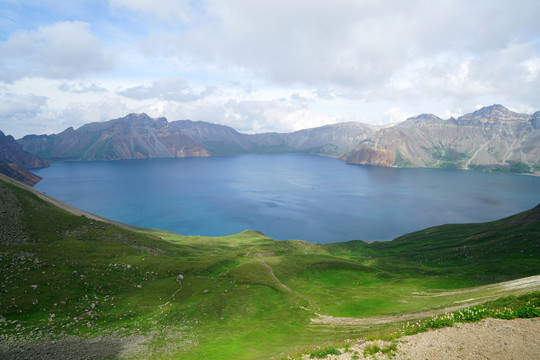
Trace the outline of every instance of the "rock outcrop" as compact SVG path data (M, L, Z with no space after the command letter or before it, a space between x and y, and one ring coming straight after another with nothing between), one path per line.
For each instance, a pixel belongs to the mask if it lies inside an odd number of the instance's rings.
M540 112L530 115L515 113L500 105L493 105L462 116L456 119L452 118L445 120L429 114L425 114L411 118L392 127L381 129L368 140L358 145L347 156L347 163L403 167L442 167L523 173L540 172Z
M29 185L33 185L40 181L42 178L28 171L27 169L35 169L50 166L47 162L23 150L22 146L10 135L6 135L0 130L0 172L14 179Z

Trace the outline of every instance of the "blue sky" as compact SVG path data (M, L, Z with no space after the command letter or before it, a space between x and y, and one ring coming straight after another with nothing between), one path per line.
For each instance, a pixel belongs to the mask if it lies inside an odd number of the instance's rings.
M88 1L66 0L31 1L3 0L0 4L0 130L17 138L30 133L57 133L72 125L76 128L87 122L108 120L134 112L145 112L153 117L166 116L170 121L182 119L202 120L228 125L242 132L291 131L345 121L357 121L375 124L393 123L426 112L445 118L473 111L478 107L498 103L518 112L531 113L540 109L540 2L527 0L438 0L361 0L275 0L271 1L221 0L151 0L104 0Z

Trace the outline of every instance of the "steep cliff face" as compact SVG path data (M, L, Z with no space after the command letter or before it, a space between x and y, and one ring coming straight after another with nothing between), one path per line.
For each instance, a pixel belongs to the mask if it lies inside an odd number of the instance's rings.
M0 172L10 177L29 185L33 185L41 180L41 177L31 173L25 169L32 169L46 167L50 165L47 162L23 150L22 146L11 136L7 136L0 130Z
M25 184L31 186L35 185L37 183L43 178L26 170L21 168L14 163L10 163L0 160L0 173Z
M0 130L0 159L9 163L15 163L20 167L30 169L41 168L49 166L48 162L41 159L36 156L26 152L23 148L12 136L8 135L7 136Z
M405 167L443 167L524 173L540 171L540 143L539 112L532 115L514 113L500 105L493 105L455 119L443 120L433 115L425 114L409 119L390 128L382 129L376 133L368 140L358 145L346 158L349 163Z

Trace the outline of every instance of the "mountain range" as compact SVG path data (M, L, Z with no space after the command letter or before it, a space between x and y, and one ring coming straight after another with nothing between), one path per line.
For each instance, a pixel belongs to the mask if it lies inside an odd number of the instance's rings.
M540 173L540 111L530 115L513 112L500 105L492 105L457 118L442 119L432 114L423 114L389 126L377 126L356 122L341 123L287 133L271 133L249 134L241 133L228 126L201 121L181 120L169 122L164 117L152 118L145 114L130 114L124 117L107 121L86 124L75 130L72 126L59 134L47 135L27 135L17 141L25 152L49 161L75 161L218 156L251 153L309 153L340 158L348 163L398 167L441 167L517 173ZM39 167L46 163L33 163Z
M419 115L396 125L379 130L369 139L355 147L346 157L347 163L403 167L444 167L522 173L540 172L540 111L530 115L515 113L500 105L493 105L460 117L444 120L434 115L428 114Z
M345 152L372 135L378 127L354 122L331 125L288 133L243 134L227 126L199 121L182 120L169 122L164 118L152 118L145 114L130 114L125 117L108 121L87 124L75 130L71 127L59 134L51 135L28 135L18 141L25 150L42 158L54 161L73 161L184 157L201 157L263 152L303 152L337 156Z

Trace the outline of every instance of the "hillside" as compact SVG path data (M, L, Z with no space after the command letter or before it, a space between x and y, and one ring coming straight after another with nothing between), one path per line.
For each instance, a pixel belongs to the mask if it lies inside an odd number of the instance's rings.
M348 123L332 125L290 133L242 134L227 126L198 121L182 120L169 122L164 118L153 119L145 114L130 114L125 117L104 122L87 124L76 130L69 128L60 134L48 135L28 135L18 140L26 151L51 161L74 161L185 157L203 157L215 155L229 155L264 152L303 152L337 156L348 150L371 135L377 127L358 123Z
M390 242L369 244L359 241L323 245L297 241L276 241L254 230L219 238L184 236L156 230L140 229L112 222L70 207L34 190L2 177L0 181L0 319L0 354L11 354L25 344L24 349L35 349L45 356L53 348L74 350L68 344L76 344L78 357L103 356L129 358L223 359L261 359L284 356L328 342L359 338L390 329L403 322L440 312L449 307L462 307L478 301L538 289L537 276L526 287L497 282L539 274L540 232L539 208L486 224L445 225L406 235Z
M515 113L500 105L493 105L462 116L457 119L452 118L444 120L430 114L424 114L409 119L392 127L381 129L368 140L357 146L346 158L347 163L403 167L441 167L521 173L540 172L540 112L530 115Z
M23 150L22 146L11 136L7 136L0 130L0 173L29 185L33 185L40 181L40 177L28 171L28 169L42 168L43 167L49 166L47 162Z

